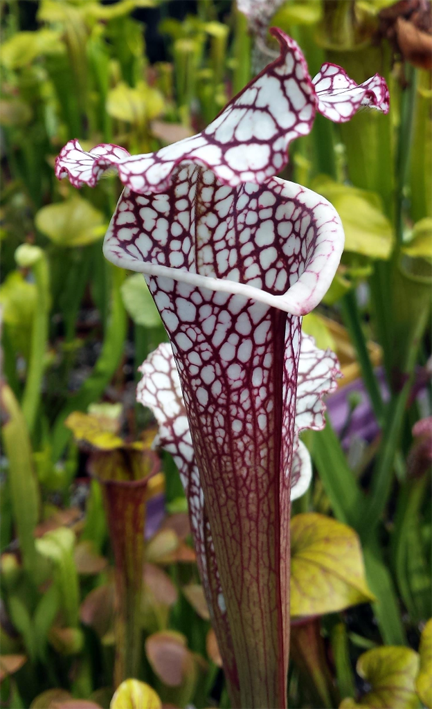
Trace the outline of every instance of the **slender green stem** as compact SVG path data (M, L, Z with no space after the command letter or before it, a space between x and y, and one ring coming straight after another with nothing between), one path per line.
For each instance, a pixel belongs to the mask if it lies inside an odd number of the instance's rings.
M243 89L249 81L251 77L251 38L248 31L247 20L246 16L237 10L235 13L235 29L234 48L235 66L233 74L233 93L235 95Z
M349 651L349 644L346 625L342 622L333 626L331 633L331 643L335 665L337 681L340 697L344 698L349 697L355 698L355 686Z
M374 373L367 346L363 330L355 292L354 290L350 290L342 299L342 311L344 322L356 351L357 358L361 371L363 380L367 390L378 423L382 423L384 416L384 407L377 379Z
M48 264L45 256L42 252L40 256L31 267L35 278L37 293L37 305L35 312L32 329L31 350L26 382L22 402L22 409L30 434L32 434L35 424L41 396L42 382L45 366L45 357L48 337L49 293L49 279Z
M417 82L417 73L415 68L406 62L405 67L407 78L407 89L402 93L401 108L401 121L399 131L399 141L396 162L396 193L395 197L396 205L396 235L397 239L396 256L403 240L404 189L406 184L411 153L412 135Z
M392 548L393 564L399 590L403 600L412 617L415 617L415 605L412 596L410 584L407 575L407 566L406 562L409 551L409 545L408 532L411 525L417 518L428 487L429 481L428 475L423 475L420 479L416 479L408 482L401 489L398 499L398 504L395 521L395 529L392 542Z
M389 265L387 262L377 261L374 264L374 270L369 281L371 292L372 308L375 321L375 331L383 352L383 361L387 379L390 384L391 381L392 365L392 321L393 317L392 312L391 295L392 291Z
M391 645L406 645L406 638L404 628L401 621L399 604L392 578L384 561L380 545L376 534L373 534L367 543L363 546L363 550L368 586L377 599L373 606L374 611L382 637L385 643Z
M366 505L366 499L346 461L340 442L333 429L327 416L325 428L321 431L313 432L311 454L314 462L336 518L342 522L349 525L358 530Z
M405 384L401 392L393 396L388 405L388 414L382 442L374 471L372 482L372 487L365 512L361 522L361 528L360 533L363 539L368 539L379 522L387 503L393 481L394 463L409 393L411 388L411 377Z

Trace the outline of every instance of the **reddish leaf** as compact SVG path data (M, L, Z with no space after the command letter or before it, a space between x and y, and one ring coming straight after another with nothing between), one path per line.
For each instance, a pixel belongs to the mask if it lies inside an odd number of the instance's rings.
M27 660L27 657L24 655L17 655L0 655L0 683L7 676L13 674L19 670L23 666Z
M112 626L114 615L114 586L112 583L100 586L91 591L85 598L80 607L80 619L83 624L93 628L100 638L104 637Z
M97 574L104 570L107 565L107 559L103 557L95 552L93 542L86 540L77 544L74 551L74 558L77 571L79 574L93 575Z
M180 512L173 514L169 515L164 521L161 527L161 530L169 529L174 530L177 536L180 540L185 540L190 533L191 533L189 515L185 512Z
M193 661L191 654L186 645L186 638L179 633L171 631L162 632L156 633L147 638L145 645L147 657L154 671L163 683L171 687L177 687L182 685L188 672L190 672Z
M54 626L50 629L48 636L49 641L56 651L63 655L67 656L77 654L82 650L84 639L82 631L78 628L71 628L69 627L65 628Z
M38 695L32 702L29 709L56 709L55 705L59 702L68 700L73 698L70 693L60 688L55 688L46 691Z
M151 593L155 602L169 607L177 601L178 595L177 590L170 578L163 570L152 564L146 563L144 569L144 581L145 593Z
M52 703L52 709L102 709L100 705L90 701L74 699L64 701L56 702Z

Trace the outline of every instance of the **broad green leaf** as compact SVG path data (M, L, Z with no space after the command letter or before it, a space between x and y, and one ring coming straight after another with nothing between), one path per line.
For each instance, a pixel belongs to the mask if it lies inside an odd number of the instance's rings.
M308 513L296 515L291 521L291 616L323 614L338 611L356 604L371 601L373 597L366 584L362 554L359 540L353 529L335 520L319 514Z
M161 327L161 319L145 281L141 274L134 274L126 279L121 288L122 299L126 310L135 324L147 327Z
M388 259L393 247L394 235L391 223L383 212L381 201L378 195L349 186L340 184L324 176L315 178L312 188L331 202L339 214L345 231L345 251L353 252L376 259Z
M57 54L64 51L64 46L61 41L61 32L48 29L42 29L37 31L21 32L15 34L9 39L2 44L2 49L0 55L0 62L9 69L18 69L30 64L39 56L49 54Z
M86 200L75 194L64 202L48 205L38 211L35 218L37 228L59 246L68 247L84 246L102 238L106 231L106 223L103 214Z
M136 88L132 88L124 83L120 83L108 93L106 109L111 116L119 120L128 122L136 126L142 126L145 122L153 119L163 113L165 106L165 101L163 96L158 90L148 86L142 82Z
M432 218L424 218L415 224L410 241L403 245L403 251L411 257L422 257L430 259L432 258Z
M336 346L335 342L328 328L324 319L319 315L315 313L310 313L303 317L302 328L305 333L312 336L314 339L317 347L324 350L328 348L335 350Z
M130 679L123 682L116 691L110 703L110 709L162 709L162 703L155 691L147 684L134 679Z
M361 655L357 663L357 672L371 687L370 691L357 704L351 699L344 700L340 705L340 709L350 709L370 707L374 709L416 709L418 705L418 700L415 690L415 681L419 665L419 657L417 653L409 648L396 646L383 646L369 651Z
M420 657L420 669L416 681L416 690L423 704L430 709L432 708L432 618L426 624L422 632L419 651Z
M12 344L15 349L27 358L29 352L30 342L34 313L36 306L36 287L34 283L28 283L19 271L13 271L9 273L4 282L0 287L0 304L2 305L4 325L8 328L8 333L11 339Z
M330 306L339 300L351 289L352 285L350 281L344 277L341 273L337 272L331 284L329 289L323 298L323 304Z

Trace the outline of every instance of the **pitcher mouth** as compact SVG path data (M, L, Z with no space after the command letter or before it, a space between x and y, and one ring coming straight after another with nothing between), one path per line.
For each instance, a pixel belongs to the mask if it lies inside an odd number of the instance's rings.
M242 296L285 312L294 316L301 316L308 313L316 307L327 290L340 261L344 245L344 232L339 217L331 204L321 196L308 189L278 178L270 178L279 186L283 186L289 200L290 192L301 198L302 203L315 211L315 226L317 233L303 272L293 284L282 295L275 295L264 288L224 278L203 275L180 268L175 268L128 256L118 249L118 243L115 238L111 224L106 235L103 248L104 255L110 262L119 267L149 276L172 279L192 286L229 294ZM324 220L320 220L322 209Z

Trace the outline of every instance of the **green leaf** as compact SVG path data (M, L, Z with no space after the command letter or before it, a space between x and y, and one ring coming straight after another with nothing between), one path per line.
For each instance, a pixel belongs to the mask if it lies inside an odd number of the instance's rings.
M160 327L162 323L160 316L149 291L144 278L141 274L134 274L125 280L121 288L121 294L125 308L135 324L147 327Z
M303 331L314 338L317 347L324 350L328 348L335 350L336 348L335 342L327 326L324 318L318 314L314 313L310 313L303 317L302 326Z
M22 268L30 268L43 259L44 255L43 250L39 247L28 243L24 243L17 248L15 252L15 259L18 265Z
M430 709L432 708L432 618L426 623L421 636L419 652L420 656L420 669L416 681L416 690L423 704Z
M356 528L364 510L365 498L351 470L348 465L340 443L327 417L325 428L321 431L314 431L311 436L312 443L311 448L311 454L315 464L334 513L337 519Z
M79 610L79 588L78 577L74 561L73 551L75 544L75 536L71 529L64 527L59 528L47 533L41 538L36 541L36 545L39 552L45 557L49 559L53 562L55 570L55 577L60 596L66 624L72 628L78 626Z
M31 268L36 285L37 299L37 306L34 311L30 354L26 376L25 386L21 404L30 435L32 435L40 403L42 387L42 379L46 363L45 356L48 344L49 328L50 290L49 265L44 251L39 247L26 243L20 245L15 252L15 259L21 267Z
M102 238L106 231L106 224L104 215L86 200L75 194L64 202L48 205L38 211L35 218L37 228L59 246L68 247L84 246Z
M50 629L53 624L58 612L60 604L60 595L57 587L54 583L43 595L36 608L33 619L34 632L38 656L42 662L47 662L46 648L48 635Z
M363 560L359 540L353 529L333 519L314 513L298 514L291 521L291 615L300 616L331 613L357 604L372 601L373 597L366 584Z
M42 29L37 31L21 32L14 35L2 44L2 50L0 56L0 62L9 69L18 69L30 64L40 55L53 54L58 54L65 50L61 40L62 35L61 32L48 29Z
M368 584L377 599L373 606L374 613L382 636L385 642L402 645L406 643L406 638L400 615L400 602L396 592L390 572L384 560L381 547L375 534L368 541L363 550Z
M322 7L320 2L299 2L295 0L294 1L286 2L272 17L270 26L275 26L280 28L289 33L293 25L309 25L316 24L321 19L322 13Z
M35 661L37 654L36 640L31 617L27 608L19 597L15 595L11 595L8 599L8 608L11 620L16 629L18 630L22 637L26 651L32 661Z
M34 283L28 283L19 271L13 271L9 273L4 282L0 287L0 303L3 307L3 323L7 327L9 336L14 349L22 354L27 358L29 353L31 334L34 314L36 306L36 287Z
M155 0L125 0L109 5L104 5L100 3L84 3L83 10L86 16L94 17L99 20L103 20L108 21L129 15L136 7L150 8L155 7L156 3Z
M392 251L394 239L393 229L390 222L383 212L381 200L377 194L338 183L325 176L315 178L312 188L331 202L339 214L345 231L345 250L376 259L388 259Z
M156 692L147 684L134 679L130 679L121 683L114 695L110 704L110 709L162 709L162 704Z
M404 243L402 247L404 253L412 257L421 257L431 259L432 257L432 218L424 218L415 224L411 237L408 243Z
M404 647L385 646L373 649L361 655L357 663L357 672L372 688L361 700L359 705L351 700L344 700L339 709L354 709L354 707L373 707L373 709L416 709L418 705L418 699L415 690L415 679L417 675L419 664L419 655L414 651Z
M39 517L39 492L33 468L31 445L25 420L21 409L12 391L7 384L3 384L0 391L2 407L7 417L2 430L5 452L9 462L9 477L10 491L14 519L24 566L35 581L38 579L38 561L33 533Z
M108 93L106 109L111 116L119 120L128 122L136 126L142 126L145 122L153 119L163 113L165 106L165 101L163 96L157 89L151 88L142 82L135 88L131 88L124 83L120 83Z

